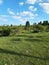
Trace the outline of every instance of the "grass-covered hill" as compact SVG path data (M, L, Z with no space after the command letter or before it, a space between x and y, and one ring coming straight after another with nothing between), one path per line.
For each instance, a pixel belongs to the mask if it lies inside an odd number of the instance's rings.
M49 65L49 32L40 32L38 33L30 33L26 34L28 33L17 34L14 36L8 36L4 37L6 36L0 37L0 65Z

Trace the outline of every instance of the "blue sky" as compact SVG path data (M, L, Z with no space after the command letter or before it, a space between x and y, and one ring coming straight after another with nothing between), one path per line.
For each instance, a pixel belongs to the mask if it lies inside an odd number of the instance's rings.
M25 24L27 20L31 23L29 24L37 23L44 20L48 20L49 22L49 0L0 0L0 25L5 25L3 24L8 25L12 24L15 25L20 25L20 24L24 25Z

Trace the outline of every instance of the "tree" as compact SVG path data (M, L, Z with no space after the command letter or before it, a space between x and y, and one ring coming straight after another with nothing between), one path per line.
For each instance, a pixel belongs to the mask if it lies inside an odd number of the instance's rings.
M25 28L27 30L29 30L30 26L30 25L29 21L26 21Z
M42 22L44 23L41 25L48 25L49 24L47 20Z
M9 27L6 28L6 27L2 29L2 31L1 35L4 36L9 36L10 35L10 31L11 31Z
M42 24L41 20L38 24L38 25L42 25Z

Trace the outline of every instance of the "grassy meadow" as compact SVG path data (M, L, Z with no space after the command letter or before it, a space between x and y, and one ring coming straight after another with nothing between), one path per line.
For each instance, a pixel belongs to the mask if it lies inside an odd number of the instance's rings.
M9 36L3 37L5 36L1 37L0 38L0 65L49 65L49 32L40 32L38 33L31 33L25 34L27 33L19 34L18 34L14 36Z

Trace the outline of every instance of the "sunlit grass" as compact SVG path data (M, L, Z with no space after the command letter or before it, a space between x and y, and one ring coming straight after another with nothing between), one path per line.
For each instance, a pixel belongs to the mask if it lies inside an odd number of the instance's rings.
M0 65L45 65L45 62L46 62L47 65L49 65L49 58L48 60L49 56L49 33L45 32L40 32L42 33L34 33L24 34L20 34L15 36L1 37L0 38ZM46 59L47 60L45 60L45 59Z

